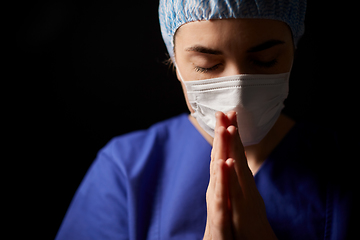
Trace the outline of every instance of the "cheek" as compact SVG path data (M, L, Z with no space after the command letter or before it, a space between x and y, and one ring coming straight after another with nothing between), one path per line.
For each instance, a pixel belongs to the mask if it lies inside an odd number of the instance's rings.
M283 53L277 58L277 62L274 67L269 68L267 72L265 73L270 74L276 74L290 72L292 68L294 58L293 51L291 50Z
M282 63L283 72L287 72L291 71L292 65L293 65L294 57L294 49L295 48L291 47L284 56L283 65Z
M184 81L188 79L189 79L188 72L188 62L186 58L183 55L182 51L176 51L177 47L176 45L175 47L175 54L176 70L176 74L179 81L181 82L181 76Z

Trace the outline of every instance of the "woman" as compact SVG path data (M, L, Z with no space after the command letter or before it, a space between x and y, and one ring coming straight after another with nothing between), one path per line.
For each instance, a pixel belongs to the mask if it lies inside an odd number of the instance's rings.
M348 196L340 193L339 188L328 176L331 172L322 174L317 164L335 157L335 141L331 132L303 123L296 123L281 113L288 90L288 81L297 42L303 33L306 1L222 1L218 0L202 1L161 0L159 10L160 22L164 40L182 86L191 116L182 115L157 124L147 130L131 133L114 139L101 150L78 190L59 231L56 239L342 239L346 238L350 201ZM324 151L330 147L333 151Z

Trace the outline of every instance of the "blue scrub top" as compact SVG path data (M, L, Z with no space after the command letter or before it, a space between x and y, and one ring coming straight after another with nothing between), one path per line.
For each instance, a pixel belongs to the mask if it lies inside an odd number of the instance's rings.
M209 168L211 147L190 122L186 114L156 124L147 130L135 132L112 139L98 154L76 193L56 237L57 240L108 239L160 239L164 240L177 239L202 239L206 222L206 203L205 196L209 178ZM343 191L332 174L331 165L335 156L336 142L332 134L319 128L302 123L297 123L267 159L255 176L257 187L265 202L268 219L278 239L345 239L346 236L351 203L350 195Z

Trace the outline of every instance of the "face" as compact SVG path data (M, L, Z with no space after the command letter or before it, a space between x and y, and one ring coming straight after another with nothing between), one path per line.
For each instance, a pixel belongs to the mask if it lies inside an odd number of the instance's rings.
M290 29L284 22L274 20L256 19L223 19L219 20L201 21L187 23L180 27L175 34L175 56L176 64L184 81L190 81L221 77L242 74L275 74L289 72L292 66L294 51L294 46Z

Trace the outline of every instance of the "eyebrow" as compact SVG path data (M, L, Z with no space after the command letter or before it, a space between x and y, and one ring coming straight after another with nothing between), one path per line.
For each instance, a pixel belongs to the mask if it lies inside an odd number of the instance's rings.
M272 39L258 45L252 47L247 50L248 53L253 53L265 50L277 45L283 44L285 43L284 41ZM222 51L206 47L200 45L196 45L185 49L186 51L202 53L215 55L219 55L223 54Z
M277 45L283 44L285 43L284 41L272 39L273 40L270 40L255 46L248 49L247 51L248 53L252 53L262 51L270 48Z
M186 49L186 51L190 51L195 52L208 54L217 55L221 55L222 53L221 51L213 49L198 45L196 45L191 47L190 47Z

